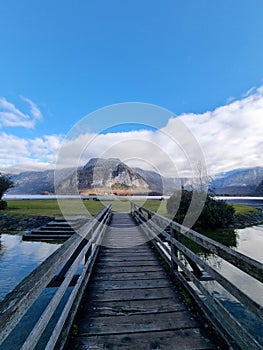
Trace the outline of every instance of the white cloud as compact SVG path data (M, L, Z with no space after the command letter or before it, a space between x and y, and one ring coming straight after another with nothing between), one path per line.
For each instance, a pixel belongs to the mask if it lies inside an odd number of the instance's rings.
M20 98L29 105L30 109L29 113L27 114L18 109L14 104L6 100L5 98L1 97L0 100L0 127L15 127L34 128L36 121L42 119L42 115L36 104L29 99L25 97Z
M233 102L226 106L220 107L213 111L205 113L201 115L185 115L181 117L184 122L189 128L198 141L205 155L208 169L212 174L237 168L246 168L250 167L263 166L263 86L252 95L246 97L241 100ZM172 125L173 120L170 120L166 128Z
M157 171L166 176L191 176L192 169L203 155L207 165L208 173L213 175L217 173L239 168L263 166L263 86L255 91L254 90L240 100L233 101L212 111L208 111L202 114L189 113L170 118L162 129L155 131L135 131L119 133L99 134L83 133L73 140L66 140L59 154L59 166L66 167L77 167L84 164L92 157L118 157L129 165ZM12 170L38 169L42 167L51 168L55 166L57 153L62 142L62 137L58 135L49 135L28 140L3 133L0 136L0 153L2 160L2 165L6 168L10 165ZM5 101L9 110L16 108Z
M48 135L41 137L43 138L26 139L5 133L0 133L0 162L1 166L0 171L4 172L17 173L22 171L48 169L55 168L57 153L61 143L62 137L58 135Z
M188 176L193 173L192 169L203 156L207 166L208 173L213 175L217 173L234 169L263 166L263 86L255 91L251 90L240 100L236 100L226 105L202 114L183 114L179 116L170 118L165 127L157 131L140 131L101 135L83 134L73 141L66 142L63 148L63 163L68 160L67 165L77 165L85 163L90 157L117 157L134 166L139 165L145 168L156 170L167 176L177 174L181 176Z

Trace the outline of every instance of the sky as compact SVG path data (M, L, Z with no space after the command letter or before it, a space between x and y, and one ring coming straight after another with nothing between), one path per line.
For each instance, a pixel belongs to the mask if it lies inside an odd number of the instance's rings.
M59 159L60 166L85 163L89 158L105 156L118 157L132 165L159 171L171 176L175 173L186 174L186 162L191 167L202 158L210 175L235 169L262 166L263 142L263 4L262 0L223 0L219 1L203 0L48 0L0 0L0 172L15 172L55 168Z

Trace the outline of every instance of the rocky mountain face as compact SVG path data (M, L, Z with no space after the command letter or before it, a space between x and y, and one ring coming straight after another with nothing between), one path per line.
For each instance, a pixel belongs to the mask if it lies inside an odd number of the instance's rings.
M10 176L15 185L15 186L7 192L10 194L37 194L50 193L54 193L54 170L48 170L46 171L31 171L23 172L17 175Z
M218 175L211 183L211 187L215 192L216 194L239 195L253 195L257 187L263 179L263 167L256 167L258 168L242 169L235 170Z
M93 158L85 166L76 170L72 169L66 169L56 173L56 193L61 194L76 194L76 189L83 194L95 193L100 189L102 193L114 191L126 191L129 189L139 193L147 193L151 190L151 186L145 178L122 162L118 159L113 158L109 159ZM8 194L32 194L55 193L54 179L55 170L47 170L49 171L35 172L24 172L18 175L11 176L11 179L15 182L15 187L9 190Z
M77 193L73 191L77 186L79 193L83 194L98 193L111 193L112 190L117 191L127 191L129 188L135 191L147 193L150 188L149 184L144 178L118 159L114 158L107 159L97 158L93 158L82 168L79 169L71 175L64 179L57 188L57 192L62 194L67 193Z

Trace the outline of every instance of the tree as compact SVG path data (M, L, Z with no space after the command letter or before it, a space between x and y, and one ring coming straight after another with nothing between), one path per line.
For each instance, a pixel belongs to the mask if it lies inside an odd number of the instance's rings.
M197 222L197 225L201 227L216 228L228 227L232 222L233 224L233 219L234 213L235 211L233 207L222 200L216 200L212 197L208 195L202 212Z
M166 205L168 213L173 216L174 216L174 220L179 223L182 224L184 218L187 213L192 197L192 191L188 191L186 190L182 187L182 191L178 191L167 200L167 205Z
M215 200L211 195L207 195L202 211L199 217L194 226L196 227L209 228L217 228L226 227L230 225L233 221L234 209L231 205L228 205L225 201L219 200ZM183 222L186 215L192 215L188 211L193 195L193 191L188 191L183 188L182 187L182 191L171 196L167 201L167 209L168 213L174 217L173 220L181 224Z
M1 173L0 174L0 210L6 209L7 205L7 203L6 202L2 200L2 198L4 194L8 189L13 187L14 186L13 182L8 176Z

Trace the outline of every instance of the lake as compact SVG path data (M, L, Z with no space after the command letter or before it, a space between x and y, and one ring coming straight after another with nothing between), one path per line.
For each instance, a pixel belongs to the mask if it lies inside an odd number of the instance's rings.
M62 243L33 242L27 241L23 241L21 235L2 233L0 236L0 300L10 291L25 277L36 267L57 249Z

